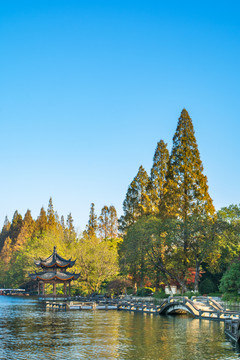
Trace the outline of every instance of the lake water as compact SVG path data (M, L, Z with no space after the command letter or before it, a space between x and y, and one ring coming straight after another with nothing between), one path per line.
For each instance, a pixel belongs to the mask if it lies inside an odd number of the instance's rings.
M118 311L76 311L56 312L44 310L38 302L33 300L0 296L0 360L7 360L43 360L55 360L102 359L141 360L204 360L239 359L239 354L225 338L223 323L189 318L188 316L164 316Z

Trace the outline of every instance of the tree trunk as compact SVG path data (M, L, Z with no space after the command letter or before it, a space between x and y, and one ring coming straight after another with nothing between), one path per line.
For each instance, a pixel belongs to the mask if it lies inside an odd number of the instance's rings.
M136 294L137 292L137 283L135 280L133 288L133 293Z
M141 257L140 272L140 287L142 288L144 285L144 258L143 249L142 249L141 253Z
M159 290L160 275L158 270L157 268L155 282L155 287L157 293Z
M198 291L198 286L200 278L200 263L196 258L195 274L194 287L194 291Z

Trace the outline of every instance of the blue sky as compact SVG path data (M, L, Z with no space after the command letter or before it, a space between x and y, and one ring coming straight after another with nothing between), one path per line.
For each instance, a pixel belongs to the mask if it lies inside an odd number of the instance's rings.
M0 186L1 192L0 223L4 221L5 214L11 219L16 209L24 215L28 207L36 219L42 206L47 207L48 201L52 195L55 210L62 216L72 212L76 227L83 230L87 222L91 202L95 203L98 215L104 205L115 205L120 217L122 210L122 204L129 184L142 164L149 173L157 141L161 139L167 142L170 151L179 115L184 106L192 118L205 174L208 178L209 190L217 209L240 201L239 131L240 45L240 5L232 1L132 1L74 1L68 0L0 1L0 110L1 138L0 145L1 169Z

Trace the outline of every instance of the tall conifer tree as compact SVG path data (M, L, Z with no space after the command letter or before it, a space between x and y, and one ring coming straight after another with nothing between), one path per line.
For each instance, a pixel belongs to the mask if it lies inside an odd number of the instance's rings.
M183 251L182 256L180 248L178 249L180 254L179 261L182 261L183 268L182 279L186 280L187 269L192 255L190 247L190 230L188 220L190 216L201 216L211 218L215 215L215 210L211 198L208 192L207 178L203 173L203 166L201 161L195 136L192 121L187 111L183 109L180 116L175 134L173 138L173 148L169 159L164 196L161 208L167 217L174 217L180 219L182 223L182 234L181 238Z
M215 212L211 197L208 192L207 178L203 173L203 167L194 133L192 121L187 111L183 109L180 116L175 134L173 138L173 148L169 159L166 180L164 200L162 206L167 216L173 217L177 217L185 222L189 215L201 215L212 216Z
M134 178L129 187L127 191L126 197L123 203L123 207L124 215L120 219L120 227L123 232L131 225L136 222L139 217L143 215L151 212L151 202L148 191L149 183L149 179L148 175L143 166L140 166L137 174Z
M23 220L21 214L19 214L17 210L16 210L13 216L12 222L10 228L10 233L9 235L13 243L14 244L21 230L23 224Z
M91 203L89 218L88 224L87 227L87 233L89 236L90 237L95 237L97 232L98 227L97 220L97 215L95 213L95 204L93 203Z
M52 197L50 197L47 211L47 228L51 230L52 230L56 228L57 222L53 206Z
M98 227L101 240L102 239L108 239L106 238L112 239L117 238L118 232L118 224L117 213L115 207L111 205L109 207L105 205L102 209L98 221Z
M4 222L4 224L2 230L0 234L0 253L4 245L4 243L6 239L9 235L11 223L10 222L8 219L8 218L6 215Z
M35 222L32 217L31 212L28 208L23 220L23 224L21 228L21 230L14 245L14 247L13 251L17 251L21 248L23 247L23 246L26 242L33 234L35 227Z
M70 212L67 217L67 219L66 223L67 227L65 229L65 238L66 238L68 243L70 244L71 242L75 240L76 236L75 228L74 228L72 215Z
M99 226L99 231L100 237L101 239L105 239L109 237L109 210L108 206L105 205L102 209L98 220Z
M157 145L154 156L153 161L153 165L151 170L150 183L150 188L149 190L152 203L152 213L158 213L160 204L163 198L164 190L164 186L166 182L167 165L169 158L169 152L167 148L167 144L162 140L160 140Z
M40 213L36 221L36 232L39 232L41 235L45 230L46 232L47 226L47 221L48 221L46 212L44 208L42 207L40 211Z
M118 234L118 225L117 212L114 206L112 204L109 208L109 237L113 239L113 238L117 238Z

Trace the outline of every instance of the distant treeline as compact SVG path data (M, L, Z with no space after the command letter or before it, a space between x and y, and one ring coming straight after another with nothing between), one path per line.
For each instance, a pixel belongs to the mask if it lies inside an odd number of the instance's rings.
M67 258L77 258L77 263L74 270L81 272L81 281L74 286L81 292L89 293L99 291L101 284L114 278L119 274L118 257L118 225L117 214L114 206L104 206L99 217L95 214L94 203L91 204L89 219L86 229L82 234L78 235L75 230L71 213L67 217L66 222L62 215L60 219L54 209L51 197L47 210L41 208L40 213L36 220L32 218L30 209L26 211L24 218L16 210L11 223L6 217L0 236L0 264L1 268L0 279L0 287L18 287L25 286L29 281L28 273L36 270L34 263L34 259L45 258L51 254L55 245L59 254Z

